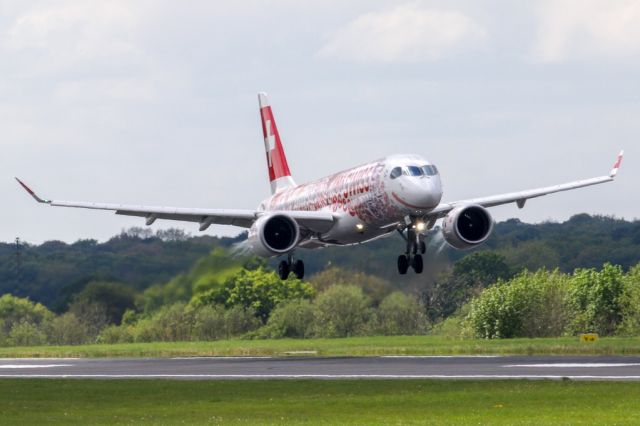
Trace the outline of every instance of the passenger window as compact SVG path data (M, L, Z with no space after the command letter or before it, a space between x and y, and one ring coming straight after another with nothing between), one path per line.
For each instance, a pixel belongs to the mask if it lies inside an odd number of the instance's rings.
M408 169L410 175L413 176L421 176L423 175L423 171L420 167L414 166L409 166Z
M399 167L397 167L393 169L390 174L391 179L394 179L402 175L402 169Z

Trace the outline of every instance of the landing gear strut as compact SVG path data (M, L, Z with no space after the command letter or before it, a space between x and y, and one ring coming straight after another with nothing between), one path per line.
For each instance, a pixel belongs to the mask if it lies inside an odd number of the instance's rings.
M279 263L278 270L278 274L281 279L286 280L289 276L291 272L299 279L303 279L305 272L304 262L301 259L295 260L291 254L289 254L287 260L283 260Z
M406 241L406 252L398 257L397 263L398 271L401 275L407 274L409 267L412 267L416 274L423 273L424 265L422 254L426 253L426 245L422 238L424 236L416 229L416 225L413 224L408 227L406 236L402 231L399 231L401 235Z

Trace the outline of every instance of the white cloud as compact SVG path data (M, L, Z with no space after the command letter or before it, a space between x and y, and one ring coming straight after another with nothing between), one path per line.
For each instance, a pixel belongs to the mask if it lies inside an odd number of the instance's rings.
M553 0L542 3L538 10L539 28L533 51L535 58L545 62L558 62L569 59L603 57L621 58L634 56L640 54L640 0Z
M441 10L427 8L417 3L410 3L388 10L363 14L332 34L327 42L317 54L322 57L335 57L363 62L414 62L439 58L448 51L464 42L471 42L484 38L485 32L481 26L469 17L457 11Z
M107 59L129 55L136 52L136 48L130 39L138 20L129 2L121 1L101 2L66 1L62 2L43 3L19 13L3 35L3 47L10 52L33 51L46 54L50 58L54 58L60 63L67 63L90 59Z

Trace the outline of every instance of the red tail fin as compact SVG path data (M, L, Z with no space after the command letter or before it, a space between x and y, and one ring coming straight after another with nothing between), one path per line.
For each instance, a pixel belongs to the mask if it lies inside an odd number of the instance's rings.
M260 92L258 95L267 160L268 169L272 192L274 193L288 187L295 185L290 172L275 120L266 93Z

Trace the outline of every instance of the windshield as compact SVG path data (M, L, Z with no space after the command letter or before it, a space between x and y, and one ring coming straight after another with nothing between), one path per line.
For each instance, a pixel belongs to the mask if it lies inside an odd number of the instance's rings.
M438 171L435 165L426 165L422 166L422 170L423 170L425 175L430 176L434 176L438 174Z

